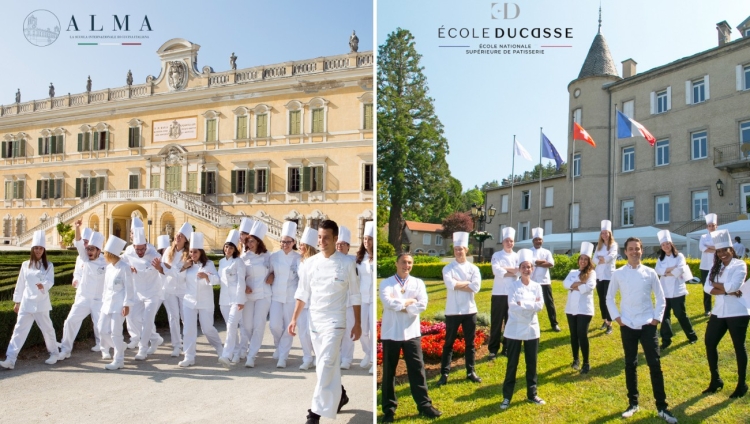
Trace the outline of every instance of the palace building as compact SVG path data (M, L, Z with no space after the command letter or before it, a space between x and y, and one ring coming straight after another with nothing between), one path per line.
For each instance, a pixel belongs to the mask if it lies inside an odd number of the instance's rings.
M2 243L28 247L34 230L45 230L49 247L61 244L55 224L82 219L85 225L104 234L128 239L131 219L136 216L144 221L150 242L163 233L171 236L185 220L205 234L207 247L220 251L228 232L246 215L269 224L266 243L277 246L283 220L297 221L300 231L306 227L316 228L321 219L331 219L352 229L352 247L359 246L365 222L373 219L374 168L373 51L216 72L209 66L197 69L197 56L200 46L183 39L171 39L157 50L160 68L158 76L147 76L145 84L133 84L131 75L126 86L6 105L0 108L1 175L5 182Z

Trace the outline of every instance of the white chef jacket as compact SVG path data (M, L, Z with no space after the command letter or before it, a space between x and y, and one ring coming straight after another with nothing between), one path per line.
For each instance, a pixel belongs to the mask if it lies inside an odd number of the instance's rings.
M611 280L612 273L615 271L615 264L618 253L618 246L616 242L613 242L611 246L607 249L605 244L598 246L594 253L593 262L596 267L596 272L598 280ZM599 257L605 257L605 264L599 264Z
M171 263L167 259L167 251L172 247L165 249L165 251L161 258L162 263L168 263L171 268L164 266L162 266L164 273L162 277L164 293L174 295L181 297L184 296L186 288L185 277L185 272L180 272L184 263L182 258L183 254L183 250L175 251Z
M725 292L729 293L737 291L744 284L747 274L747 267L745 262L739 259L733 258L728 266L722 266L721 270L716 282L724 284ZM725 318L750 315L750 310L740 299L735 296L727 295L714 295L715 303L711 313L719 318ZM713 288L707 278L707 280L704 286L704 291L709 294ZM750 293L743 293L743 296L750 296Z
M135 248L133 244L129 244L126 248L123 253L123 255L137 255L135 251ZM158 251L156 249L152 244L148 243L146 243L147 248L145 255L154 254L158 255Z
M708 253L705 251L709 248L714 248L714 244L709 232L706 233L702 235L699 242L699 248L702 253L701 258L699 269L709 271L713 265L715 253Z
M506 288L509 284L518 279L518 275L514 274L508 274L504 268L509 267L518 268L518 256L516 252L507 253L503 250L494 253L491 259L491 264L494 276L494 281L492 291L492 295L506 295Z
M587 280L583 282L584 284L578 286L576 291L569 288L575 283L580 281L580 270L571 270L563 282L563 286L568 290L568 295L565 310L565 314L578 315L594 316L594 298L593 294L596 286L596 272L592 270L589 274Z
M301 256L298 252L292 250L287 255L283 250L279 250L270 255L270 271L274 273L274 281L272 285L272 300L277 302L286 304L288 302L294 303L294 297L298 284L299 279L298 272Z
M246 301L245 290L245 265L239 257L235 258L229 258L223 257L219 263L219 277L221 286L219 300L219 306L229 306L233 304L240 304L244 305Z
M346 328L346 312L347 296L353 305L361 305L361 298L359 290L359 281L356 274L355 263L345 255L337 251L327 258L321 252L312 257L305 260L305 266L301 275L295 298L309 305L310 319L309 323L311 331L320 332Z
M481 274L477 266L467 261L461 264L455 261L445 266L442 271L443 279L447 289L447 295L445 309L445 315L464 315L477 313L477 309L474 297L479 292L481 285ZM455 283L460 281L470 281L469 287L473 292L468 292L460 290L455 290Z
M746 250L745 246L741 243L739 243L735 242L734 244L733 242L733 247L738 257L741 258L745 255Z
M83 241L79 240L74 243L79 255L76 259L76 272L74 272L74 279L78 280L78 285L76 289L76 302L87 300L101 301L104 290L104 282L107 264L103 254L100 254L98 258L92 261L88 258Z
M537 282L541 285L551 285L551 281L549 269L544 267L538 266L534 263L534 268L533 272L531 276L531 280ZM548 250L542 247L537 249L532 246L530 250L533 252L535 260L544 260L550 263L554 266L554 261L552 253Z
M124 306L131 307L135 302L135 293L132 280L132 273L129 265L124 260L120 260L115 264L109 264L106 269L105 276L103 302L101 312L104 314L117 313L119 314Z
M132 253L125 252L121 257L123 260L136 270L132 275L133 282L136 295L139 300L154 299L161 297L164 284L160 274L152 264L153 259L161 258L157 251L149 252L148 247L146 252L142 258L137 255L133 249Z
M531 280L528 285L524 285L520 278L507 286L508 300L509 308L508 319L503 336L506 338L516 340L531 340L540 338L540 329L537 312L541 311L544 305L543 297L541 287L542 286Z
M359 277L361 300L362 304L368 304L372 303L372 293L374 277L374 261L370 263L370 256L366 251L361 263L357 264L357 272Z
M645 325L649 325L652 319L661 322L666 306L663 290L657 274L653 269L640 264L636 268L632 268L628 263L613 273L607 294L606 301L608 310L613 321L620 317L623 324L632 329L639 330ZM618 290L621 292L620 311L615 302L615 297ZM652 303L652 291L656 300L655 307Z
M245 277L246 285L252 289L252 293L246 295L247 301L253 301L272 297L272 286L266 283L266 278L269 274L270 262L270 254L266 252L259 255L249 251L242 253L241 258L246 267Z
M381 324L381 340L405 341L421 336L420 321L420 314L426 310L428 299L424 282L420 279L408 276L404 286L404 293L401 293L402 287L393 275L380 283L379 296L384 309ZM410 305L404 309L404 301L408 299L416 299L416 303Z
M665 298L674 298L687 295L688 291L684 280L682 276L683 268L686 264L686 260L682 253L678 253L677 257L670 255L665 255L664 260L657 259L655 270L660 279L663 289ZM666 269L676 267L672 271L672 275L665 277Z
M206 265L202 266L200 262L195 263L185 271L186 288L186 292L183 303L184 307L191 309L204 309L213 310L214 306L213 285L217 285L220 283L219 276L214 264L211 260L207 260ZM202 271L208 275L208 280L202 278L198 279L197 274Z
M23 262L17 281L13 296L13 303L20 303L19 312L25 312L32 313L48 311L52 309L49 295L49 291L54 284L54 267L52 263L48 261L48 267L44 269L41 261L37 262L40 267L32 266L30 259ZM45 290L41 291L37 286L40 282Z

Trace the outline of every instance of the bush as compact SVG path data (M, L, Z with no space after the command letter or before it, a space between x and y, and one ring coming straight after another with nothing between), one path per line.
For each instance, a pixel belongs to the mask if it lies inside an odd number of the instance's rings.
M396 274L395 256L385 257L378 256L377 265L377 272L378 278L386 278ZM445 265L439 257L424 255L413 255L415 265L420 264L439 264L441 267ZM416 276L412 271L412 275Z
M395 256L395 250L394 246L389 243L385 240L379 240L377 247L377 257L380 258L391 257Z

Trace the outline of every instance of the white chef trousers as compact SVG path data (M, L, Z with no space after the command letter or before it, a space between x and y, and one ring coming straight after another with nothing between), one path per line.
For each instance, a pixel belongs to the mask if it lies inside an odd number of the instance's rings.
M361 345L366 358L369 358L371 362L373 361L372 350L373 343L372 330L372 322L373 308L371 303L361 303L361 331L362 329L360 340Z
M182 320L182 308L184 295L169 294L167 293L163 302L167 313L169 324L171 343L173 348L181 346L182 340L180 325L181 318Z
M354 347L354 342L350 336L354 323L354 312L352 306L348 306L346 309L346 332L342 340L340 358L341 356L341 364L346 363L351 365L353 361Z
M35 312L37 313L25 312L19 312L14 330L6 351L6 360L11 360L14 364L18 355L27 338L33 323L36 322L43 335L47 349L50 354L57 353L57 343L55 331L48 311Z
M213 313L213 308L209 309L192 309L183 305L184 329L183 348L186 360L194 360L196 355L197 329L198 322L200 321L201 330L208 340L209 344L214 348L219 356L221 356L223 349L219 334L214 326Z
M292 318L296 301L289 301L282 303L275 301L271 301L269 327L274 339L274 344L278 353L279 360L287 360L294 338L288 333L287 328Z
M311 337L311 332L309 326L309 309L305 308L300 311L297 321L297 333L299 337L303 353L303 361L312 361L314 353L312 340Z
M220 305L220 309L223 317L226 323L226 336L223 348L223 356L231 360L234 354L240 355L240 345L238 342L240 338L240 332L241 332L239 324L242 320L243 310L238 310L238 304L232 304L230 305Z
M158 340L159 336L155 331L155 317L161 302L157 296L153 298L147 298L143 299L137 298L131 307L129 317L132 315L130 324L137 335L135 340L139 340L139 350L148 350L149 341L155 344Z
M73 345L82 323L86 316L90 315L93 323L93 330L96 343L96 346L101 346L101 341L98 326L99 317L102 305L102 300L85 299L81 300L76 299L70 310L69 314L64 323L63 330L63 336L61 342L61 353L68 353L72 351Z
M265 331L267 318L271 304L271 298L269 298L247 301L243 310L243 316L244 330L249 341L248 357L253 358L257 355L261 347L263 336Z
M124 362L125 345L123 333L123 322L126 318L122 316L122 311L111 313L100 313L98 324L101 341L101 345L102 351L109 353L110 348L114 348L114 362Z
M340 348L342 339L345 338L345 329L340 328L319 332L311 332L312 341L316 355L316 368L317 380L310 409L314 413L326 418L335 419L342 392L340 362Z

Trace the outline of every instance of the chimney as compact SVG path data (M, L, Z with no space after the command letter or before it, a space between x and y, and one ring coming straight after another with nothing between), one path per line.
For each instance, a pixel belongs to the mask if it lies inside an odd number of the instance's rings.
M717 23L718 39L718 45L721 46L731 41L731 28L726 21L721 21L723 22Z
M623 78L627 78L635 75L636 73L636 68L637 62L636 62L632 59L627 59L623 61L622 62L622 72Z

